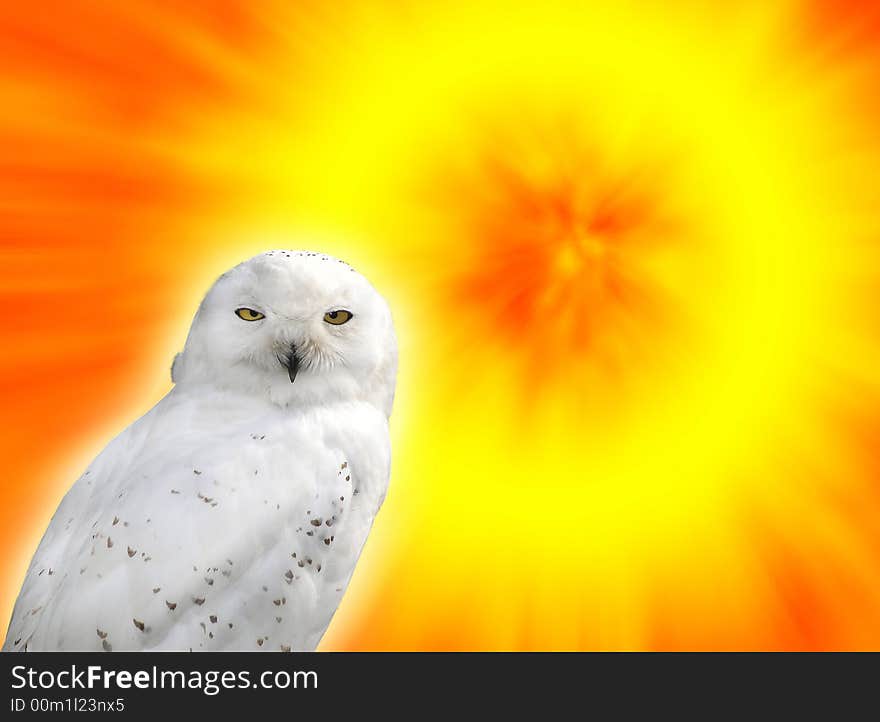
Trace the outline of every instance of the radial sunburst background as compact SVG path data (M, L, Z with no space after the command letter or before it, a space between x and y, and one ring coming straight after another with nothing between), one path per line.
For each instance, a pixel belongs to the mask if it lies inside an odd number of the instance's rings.
M392 303L401 340L401 373L393 426L395 453L391 492L323 649L880 649L880 4L853 0L609 2L147 2L78 2L4 3L0 16L0 218L4 320L0 618L7 620L27 563L60 496L110 437L168 390L168 368L203 291L228 266L267 247L312 247L341 256L368 275Z

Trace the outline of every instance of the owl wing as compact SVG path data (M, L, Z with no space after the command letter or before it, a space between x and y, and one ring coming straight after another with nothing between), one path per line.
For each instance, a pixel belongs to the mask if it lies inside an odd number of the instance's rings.
M141 649L310 649L317 645L345 590L385 490L388 473L387 427L371 413L305 415L244 409L223 399L167 398L110 444L64 497L29 568L7 635L6 649L136 650Z

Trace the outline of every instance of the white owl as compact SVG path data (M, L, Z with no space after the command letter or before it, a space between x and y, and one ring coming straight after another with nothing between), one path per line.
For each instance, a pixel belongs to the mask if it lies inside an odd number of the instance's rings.
M13 613L3 650L312 650L318 645L341 599L387 489L390 463L388 424L395 386L397 351L390 310L366 279L343 262L322 254L300 251L271 251L244 262L221 277L205 297L195 317L185 347L172 366L173 389L157 405L113 440L67 493L56 512L31 563Z

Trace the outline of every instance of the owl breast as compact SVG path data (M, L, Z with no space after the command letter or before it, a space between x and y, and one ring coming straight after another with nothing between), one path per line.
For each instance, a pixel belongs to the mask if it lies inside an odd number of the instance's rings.
M385 417L368 404L347 403L299 412L230 403L229 399L190 399L171 396L113 442L70 491L57 512L34 559L13 618L7 645L8 649L159 650L307 650L316 648L346 589L387 487L390 451Z

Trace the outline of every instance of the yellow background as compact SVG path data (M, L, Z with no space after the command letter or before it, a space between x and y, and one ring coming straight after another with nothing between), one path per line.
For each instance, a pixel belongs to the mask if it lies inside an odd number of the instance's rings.
M390 301L400 336L401 367L395 411L393 485L347 595L321 649L855 649L880 647L880 92L880 8L874 1L566 2L86 2L41 4L4 3L0 13L0 238L2 245L3 370L0 618L7 619L30 556L62 494L110 438L168 391L170 365L200 298L218 274L250 255L274 247L310 248L337 255L365 273Z

